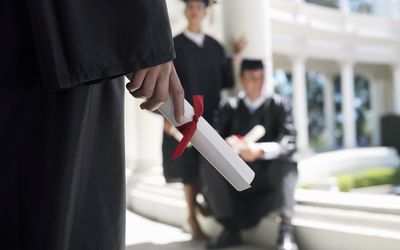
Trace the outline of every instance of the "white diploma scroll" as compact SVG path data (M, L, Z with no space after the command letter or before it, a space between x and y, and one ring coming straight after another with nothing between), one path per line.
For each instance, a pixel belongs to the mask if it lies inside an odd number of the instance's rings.
M214 167L236 190L241 191L250 188L255 175L253 171L231 148L224 140L204 118L200 117L197 124L197 129L190 142ZM174 117L173 104L170 96L167 102L158 109L168 121L172 123L176 128L188 122L192 121L194 113L193 107L185 100L184 107L184 121L178 124Z
M265 135L266 131L263 125L257 125L251 129L244 137L245 140L251 142L255 143L256 142L260 139Z

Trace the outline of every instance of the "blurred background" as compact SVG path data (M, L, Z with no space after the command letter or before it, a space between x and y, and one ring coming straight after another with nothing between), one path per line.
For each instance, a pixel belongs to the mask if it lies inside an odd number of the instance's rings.
M263 59L267 66L267 92L279 94L291 100L298 137L298 155L300 176L296 196L295 232L301 248L305 250L338 249L399 249L400 243L400 126L400 0L219 0L209 11L203 26L204 30L222 43L230 54L233 40L245 37L248 43L242 56ZM161 146L163 121L160 116L140 110L134 98L126 97L126 110L127 203L129 211L128 216L127 245L132 249L202 249L195 243L186 242L191 238L180 229L185 229L185 205L180 184L166 184L162 176L162 163ZM255 229L245 235L247 241L260 249L274 245L277 228L271 215ZM185 29L184 5L181 0L167 0L173 33L177 35ZM217 234L220 228L211 218L201 218L201 223L209 234ZM129 227L130 220L147 225L134 232ZM155 243L151 231L163 236ZM223 95L233 95L240 89L238 83L235 90Z

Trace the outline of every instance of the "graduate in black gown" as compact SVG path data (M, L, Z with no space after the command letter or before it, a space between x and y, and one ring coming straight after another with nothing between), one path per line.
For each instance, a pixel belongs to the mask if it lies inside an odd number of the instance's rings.
M186 7L185 14L189 25L185 31L174 38L175 51L177 56L174 62L178 75L182 82L186 99L191 103L193 95L204 95L204 114L203 116L206 120L211 121L213 111L217 108L220 101L220 94L222 89L232 87L233 85L233 79L231 62L226 56L223 47L214 39L203 32L201 27L201 23L206 14L207 8L211 2L208 0L185 0ZM188 222L194 238L199 240L207 238L200 228L195 215L196 211L205 212L201 205L195 200L199 192L198 173L199 164L201 157L199 153L192 147L186 149L182 157L176 160L171 160L171 155L181 137L180 133L169 122L165 121L162 147L163 157L164 176L167 182L182 182L184 185L184 191L189 213Z
M256 60L243 60L241 68L241 82L245 92L238 96L222 102L219 108L215 114L214 123L215 128L249 165L255 172L255 178L250 189L242 192L238 192L232 188L230 184L218 174L216 170L205 161L200 169L203 183L204 195L212 213L225 229L221 235L210 240L207 245L208 249L216 249L241 244L240 230L256 226L261 219L270 212L275 210L279 212L281 223L279 237L277 244L278 250L293 250L297 249L292 232L291 219L293 215L294 195L297 179L297 163L291 158L295 150L296 133L294 127L290 104L285 100L277 95L267 96L262 91L264 80L264 67L262 61ZM265 134L255 143L242 138L257 125L265 127Z
M0 5L0 173L0 248L10 250L125 250L125 185L123 117L124 88L122 74L135 73L127 87L133 96L144 98L142 108L152 110L162 104L170 93L174 99L176 119L181 119L183 108L183 90L171 61L175 56L165 0L122 0L118 1L102 0L1 0Z

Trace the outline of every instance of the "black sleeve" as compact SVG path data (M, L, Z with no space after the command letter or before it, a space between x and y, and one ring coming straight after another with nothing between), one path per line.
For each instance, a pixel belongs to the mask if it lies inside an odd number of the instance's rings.
M233 119L234 112L234 108L231 100L222 100L218 108L214 111L213 118L213 126L218 133L224 138L225 138L231 135L232 131L231 127Z
M223 83L222 87L225 89L228 88L232 88L234 85L234 81L233 64L232 59L227 57L225 52L222 46L221 47L221 56L222 68L221 66L222 73L222 77Z
M70 87L84 83L96 82L129 73L141 68L158 65L172 60L175 56L167 10L165 0L120 0L116 1L106 0L27 0L33 32L41 79L44 90L55 90Z
M277 109L278 115L277 114L279 125L277 142L281 145L282 152L280 157L287 157L292 155L296 150L296 132L294 124L294 121L292 113L292 109L291 104L287 101L282 101L279 105Z

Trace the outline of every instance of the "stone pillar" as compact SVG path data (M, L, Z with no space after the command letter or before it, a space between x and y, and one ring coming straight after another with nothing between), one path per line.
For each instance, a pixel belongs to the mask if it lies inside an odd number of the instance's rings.
M344 14L346 14L350 13L350 8L348 0L339 0L339 7Z
M294 120L297 132L297 146L299 150L304 152L309 150L309 140L308 121L307 98L306 74L305 63L305 58L300 56L293 59L293 67L292 71L293 77L293 110Z
M335 146L335 110L334 87L333 76L331 75L326 75L326 81L324 91L324 104L325 128L325 137L328 149L333 149Z
M398 0L390 0L390 13L393 19L397 20L399 19L400 9L399 4L400 6L400 1Z
M355 89L354 82L354 63L350 61L346 61L341 63L341 80L342 102L343 121L344 143L344 147L348 148L357 147L356 134L356 114L354 102L355 94L354 87Z
M157 166L157 167L161 166L162 161L161 146L162 142L163 122L162 116L154 114L148 111L141 110L139 106L143 100L134 99L129 93L128 91L125 91L125 154L127 173L127 179L133 171L145 172L146 171L151 171L151 167Z
M349 0L339 0L339 9L345 14L351 13L350 12Z
M223 6L225 39L227 46L231 45L233 41L238 39L244 36L247 41L247 48L242 52L243 57L262 59L266 66L266 80L265 91L269 93L273 93L273 70L272 61L271 36L269 0L223 0Z
M373 129L372 134L372 145L375 146L379 146L381 143L381 138L380 133L381 135L380 126L380 120L383 113L384 107L384 97L385 99L384 90L384 82L381 80L376 78L372 78L370 82L371 103L372 125Z
M393 86L393 108L394 108L393 110L395 114L400 115L400 62L399 64L392 66L392 70Z

